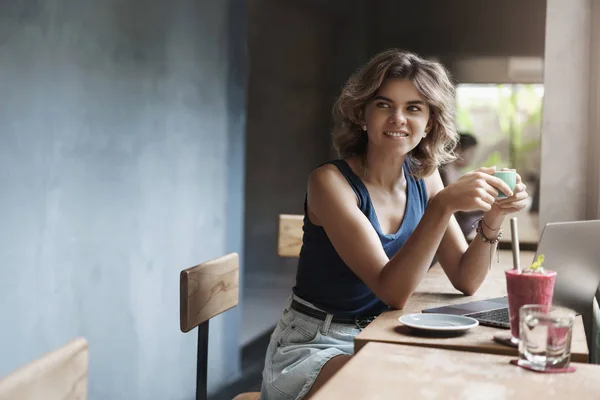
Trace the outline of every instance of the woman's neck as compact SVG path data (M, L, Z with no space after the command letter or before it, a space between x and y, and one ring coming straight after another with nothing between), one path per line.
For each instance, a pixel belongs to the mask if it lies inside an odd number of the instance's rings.
M362 179L372 184L390 191L394 191L400 186L404 186L407 178L404 176L403 165L407 155L394 154L381 152L367 151L362 158Z

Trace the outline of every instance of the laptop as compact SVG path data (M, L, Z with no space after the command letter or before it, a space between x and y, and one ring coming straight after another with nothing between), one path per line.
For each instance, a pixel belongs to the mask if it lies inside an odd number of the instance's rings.
M557 272L553 300L553 304L570 308L579 313L583 313L590 309L600 282L600 247L597 242L600 235L600 220L547 223L542 232L536 253L532 262L541 254L545 254L544 267ZM481 325L510 329L507 296L458 304L425 309L423 313L439 313L469 316L478 320Z

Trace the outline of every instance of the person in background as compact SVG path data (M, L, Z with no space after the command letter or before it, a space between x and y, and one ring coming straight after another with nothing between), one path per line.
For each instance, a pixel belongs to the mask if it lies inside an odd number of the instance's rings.
M461 132L455 148L456 159L440 168L439 172L445 187L457 180L464 174L464 169L472 163L478 143L476 137L469 133ZM479 210L473 211L459 211L455 213L455 217L459 225L461 230L466 238L470 237L474 231L473 224L483 216L483 211Z

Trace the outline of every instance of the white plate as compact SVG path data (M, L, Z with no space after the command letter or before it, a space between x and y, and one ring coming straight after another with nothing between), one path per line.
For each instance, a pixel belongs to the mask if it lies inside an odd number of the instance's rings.
M437 331L464 331L475 327L479 325L479 323L476 319L469 317L457 315L432 313L416 313L401 316L398 320L403 324L412 328Z

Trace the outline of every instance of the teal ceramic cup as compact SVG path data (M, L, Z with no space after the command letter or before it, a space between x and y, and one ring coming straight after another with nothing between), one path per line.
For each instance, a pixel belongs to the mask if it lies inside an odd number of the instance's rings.
M503 181L509 186L512 191L514 191L516 184L516 170L513 169L509 170L496 171L493 175ZM497 198L500 199L507 198L507 195L500 190Z

